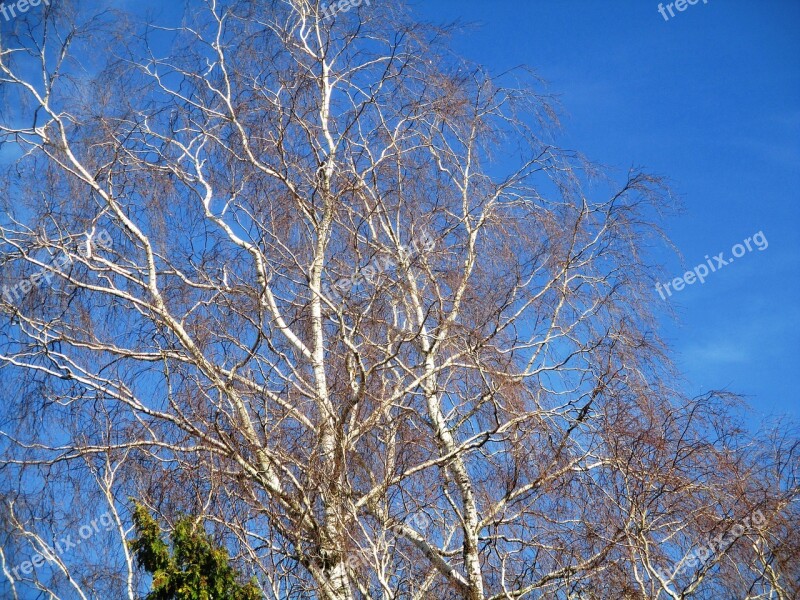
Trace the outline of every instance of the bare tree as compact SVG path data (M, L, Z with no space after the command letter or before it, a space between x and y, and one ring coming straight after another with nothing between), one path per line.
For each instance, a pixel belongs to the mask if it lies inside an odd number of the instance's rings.
M524 71L498 78L449 53L448 30L416 23L395 7L377 1L324 14L316 0L191 2L181 23L145 21L117 12L91 14L64 1L25 15L0 42L0 92L8 107L0 117L0 149L14 158L3 193L0 367L5 397L0 433L4 525L0 561L9 597L87 598L137 598L145 587L124 541L131 535L130 497L138 498L170 525L184 514L198 515L268 598L374 599L647 598L795 598L798 591L797 433L753 440L732 417L737 399L723 393L687 399L656 331L647 248L662 238L655 224L670 199L659 179L634 170L619 184L555 141L556 114L536 77ZM758 509L764 517L693 569L667 569L708 538L726 533ZM67 552L56 544L106 512L110 524ZM17 566L36 552L52 558L46 564Z

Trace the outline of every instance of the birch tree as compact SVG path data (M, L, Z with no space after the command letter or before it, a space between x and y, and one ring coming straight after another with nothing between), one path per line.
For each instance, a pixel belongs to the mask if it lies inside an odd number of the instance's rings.
M149 586L130 552L134 498L169 527L194 514L247 578L254 577L264 598L284 600L593 598L794 598L798 592L797 434L785 427L754 438L734 417L738 399L723 392L687 398L657 331L650 248L664 241L657 225L671 198L660 180L640 170L610 175L557 143L557 112L538 79L526 69L500 77L451 53L448 40L455 30L417 22L396 3L351 2L328 8L310 0L191 1L180 20L81 7L64 1L23 14L0 39L0 152L7 166L0 231L0 372L4 396L0 433L2 592L11 598L140 598ZM735 540L692 567L684 559L693 548L733 530ZM84 539L82 527L103 513L110 524ZM737 525L757 510L764 517L740 531ZM69 534L81 545L59 544Z

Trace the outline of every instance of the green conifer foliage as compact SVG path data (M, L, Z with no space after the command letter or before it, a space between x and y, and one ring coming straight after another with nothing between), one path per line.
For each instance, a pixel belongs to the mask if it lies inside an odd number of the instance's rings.
M184 517L177 522L170 536L172 551L162 537L161 528L145 507L137 503L134 512L134 523L138 537L129 541L130 548L134 552L138 565L153 576L152 589L144 600L261 600L262 596L254 578L244 586L237 582L242 579L241 574L229 564L230 557L226 549L216 546L202 527L197 527L190 517Z

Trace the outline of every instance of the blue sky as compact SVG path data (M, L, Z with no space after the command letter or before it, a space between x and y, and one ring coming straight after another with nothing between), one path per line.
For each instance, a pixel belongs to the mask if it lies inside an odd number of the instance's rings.
M682 201L683 212L665 221L665 228L684 259L666 251L659 255L674 278L720 252L730 259L732 246L762 230L770 245L765 251L755 251L669 298L678 320L667 315L667 305L654 290L653 301L664 314L663 333L675 350L677 362L687 377L690 393L720 388L743 393L757 415L800 414L792 373L800 373L800 310L798 306L800 262L800 30L800 3L796 0L703 0L667 21L657 12L658 2L644 0L589 1L439 0L411 3L417 13L438 22L459 18L475 26L456 40L457 51L497 72L522 64L531 65L548 83L549 92L559 95L563 115L561 144L612 168L620 179L632 164L669 178L673 193Z

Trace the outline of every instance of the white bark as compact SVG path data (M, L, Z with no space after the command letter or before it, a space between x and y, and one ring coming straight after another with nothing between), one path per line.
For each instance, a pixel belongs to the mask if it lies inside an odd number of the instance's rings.
M546 125L534 119L551 111L534 87L508 88L431 41L442 33L414 23L392 6L370 3L325 21L316 2L297 0L262 3L208 1L198 4L171 33L170 49L135 34L98 22L80 28L81 9L48 14L48 30L32 30L33 39L0 39L0 87L20 101L13 116L0 115L0 140L19 148L21 177L9 179L7 215L0 225L2 281L26 282L21 298L0 298L0 372L11 390L0 428L0 469L9 475L0 499L16 511L0 541L0 562L11 596L38 589L52 598L139 597L144 584L124 540L131 534L128 496L143 500L167 525L185 511L212 526L245 573L258 577L266 598L307 597L341 600L372 598L607 598L626 593L659 600L757 582L750 598L791 597L796 493L785 470L764 476L741 449L741 434L719 424L724 398L675 399L672 368L653 332L646 250L656 233L644 222L663 199L659 180L635 171L617 188L589 188L579 158L552 145ZM658 568L736 512L758 505L770 522L717 558L721 570L670 581L659 577ZM88 506L107 506L115 522L92 552L61 557L51 571L10 583L18 554L74 531ZM125 59L95 73L86 61L87 39L100 55ZM103 228L114 244L81 252L76 243ZM84 60L86 80L71 86L74 62Z

